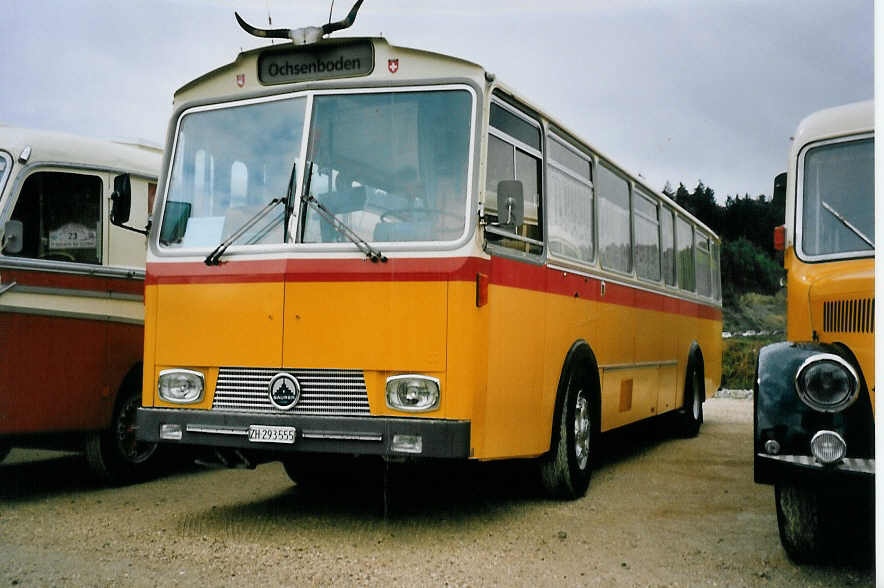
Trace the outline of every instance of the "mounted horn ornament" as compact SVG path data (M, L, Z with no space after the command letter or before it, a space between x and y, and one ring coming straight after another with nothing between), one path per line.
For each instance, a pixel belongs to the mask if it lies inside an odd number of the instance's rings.
M235 11L235 16L241 28L251 35L262 38L272 38L289 39L296 45L306 45L318 42L325 36L335 31L349 28L354 22L363 0L357 0L345 18L339 21L326 23L320 27L312 26L295 29L261 29L248 24Z

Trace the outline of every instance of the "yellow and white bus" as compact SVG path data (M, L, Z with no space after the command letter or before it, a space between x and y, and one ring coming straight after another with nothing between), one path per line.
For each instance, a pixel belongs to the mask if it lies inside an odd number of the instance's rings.
M0 359L0 460L14 447L42 447L71 450L84 449L89 465L104 479L118 483L136 480L152 468L157 446L135 441L135 413L141 402L145 236L111 224L111 197L125 186L129 193L131 222L142 229L146 225L161 163L161 150L156 147L79 137L60 133L0 126Z
M759 352L755 390L754 475L756 483L773 484L780 537L787 554L797 562L818 562L832 553L832 546L843 538L831 525L843 517L845 504L866 505L871 520L875 467L875 361L874 287L875 261L874 102L868 101L823 110L807 117L799 125L790 150L788 171L776 177L775 190L785 191L785 224L776 230L775 245L784 252L784 266L787 271L787 342L766 346Z
M685 434L696 435L702 420L702 403L720 380L721 316L718 238L710 229L478 65L449 56L391 45L382 38L341 38L271 46L244 52L234 61L186 85L176 93L147 264L144 391L138 434L144 441L210 446L223 464L243 466L281 458L294 479L331 454L467 459L537 458L546 488L554 496L579 497L586 491L597 434L669 412L680 417Z

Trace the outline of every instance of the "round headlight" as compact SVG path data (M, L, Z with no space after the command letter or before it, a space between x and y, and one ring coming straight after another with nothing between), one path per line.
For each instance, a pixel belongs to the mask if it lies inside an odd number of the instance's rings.
M859 391L859 381L856 372L851 365L837 355L829 354L819 354L808 358L801 366L798 371L795 382L797 392L802 401L813 409L824 412L840 412L847 408L855 401Z

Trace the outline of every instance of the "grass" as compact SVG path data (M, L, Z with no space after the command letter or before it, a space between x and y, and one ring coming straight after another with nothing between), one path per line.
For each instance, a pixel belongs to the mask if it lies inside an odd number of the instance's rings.
M772 297L754 293L742 294L733 304L726 304L724 311L724 321L723 330L734 334L747 331L764 331L776 333L768 336L734 337L723 340L722 375L722 387L729 389L752 389L755 375L755 365L759 349L768 344L785 340L786 295L784 289Z
M786 319L786 293L785 288L773 296L754 293L745 293L735 298L729 298L725 300L723 312L723 330L734 334L752 330L756 331L785 332Z
M737 338L725 339L723 343L722 372L722 387L728 389L752 389L755 375L755 365L759 349L765 345L784 340L783 334L778 336Z

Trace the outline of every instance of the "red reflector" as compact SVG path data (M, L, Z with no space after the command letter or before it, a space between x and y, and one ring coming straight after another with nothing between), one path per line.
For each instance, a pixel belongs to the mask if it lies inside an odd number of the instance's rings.
M786 244L786 225L781 225L774 228L774 236L773 243L775 251L784 251Z
M486 274L478 273L476 275L476 307L482 307L488 303L488 277Z

